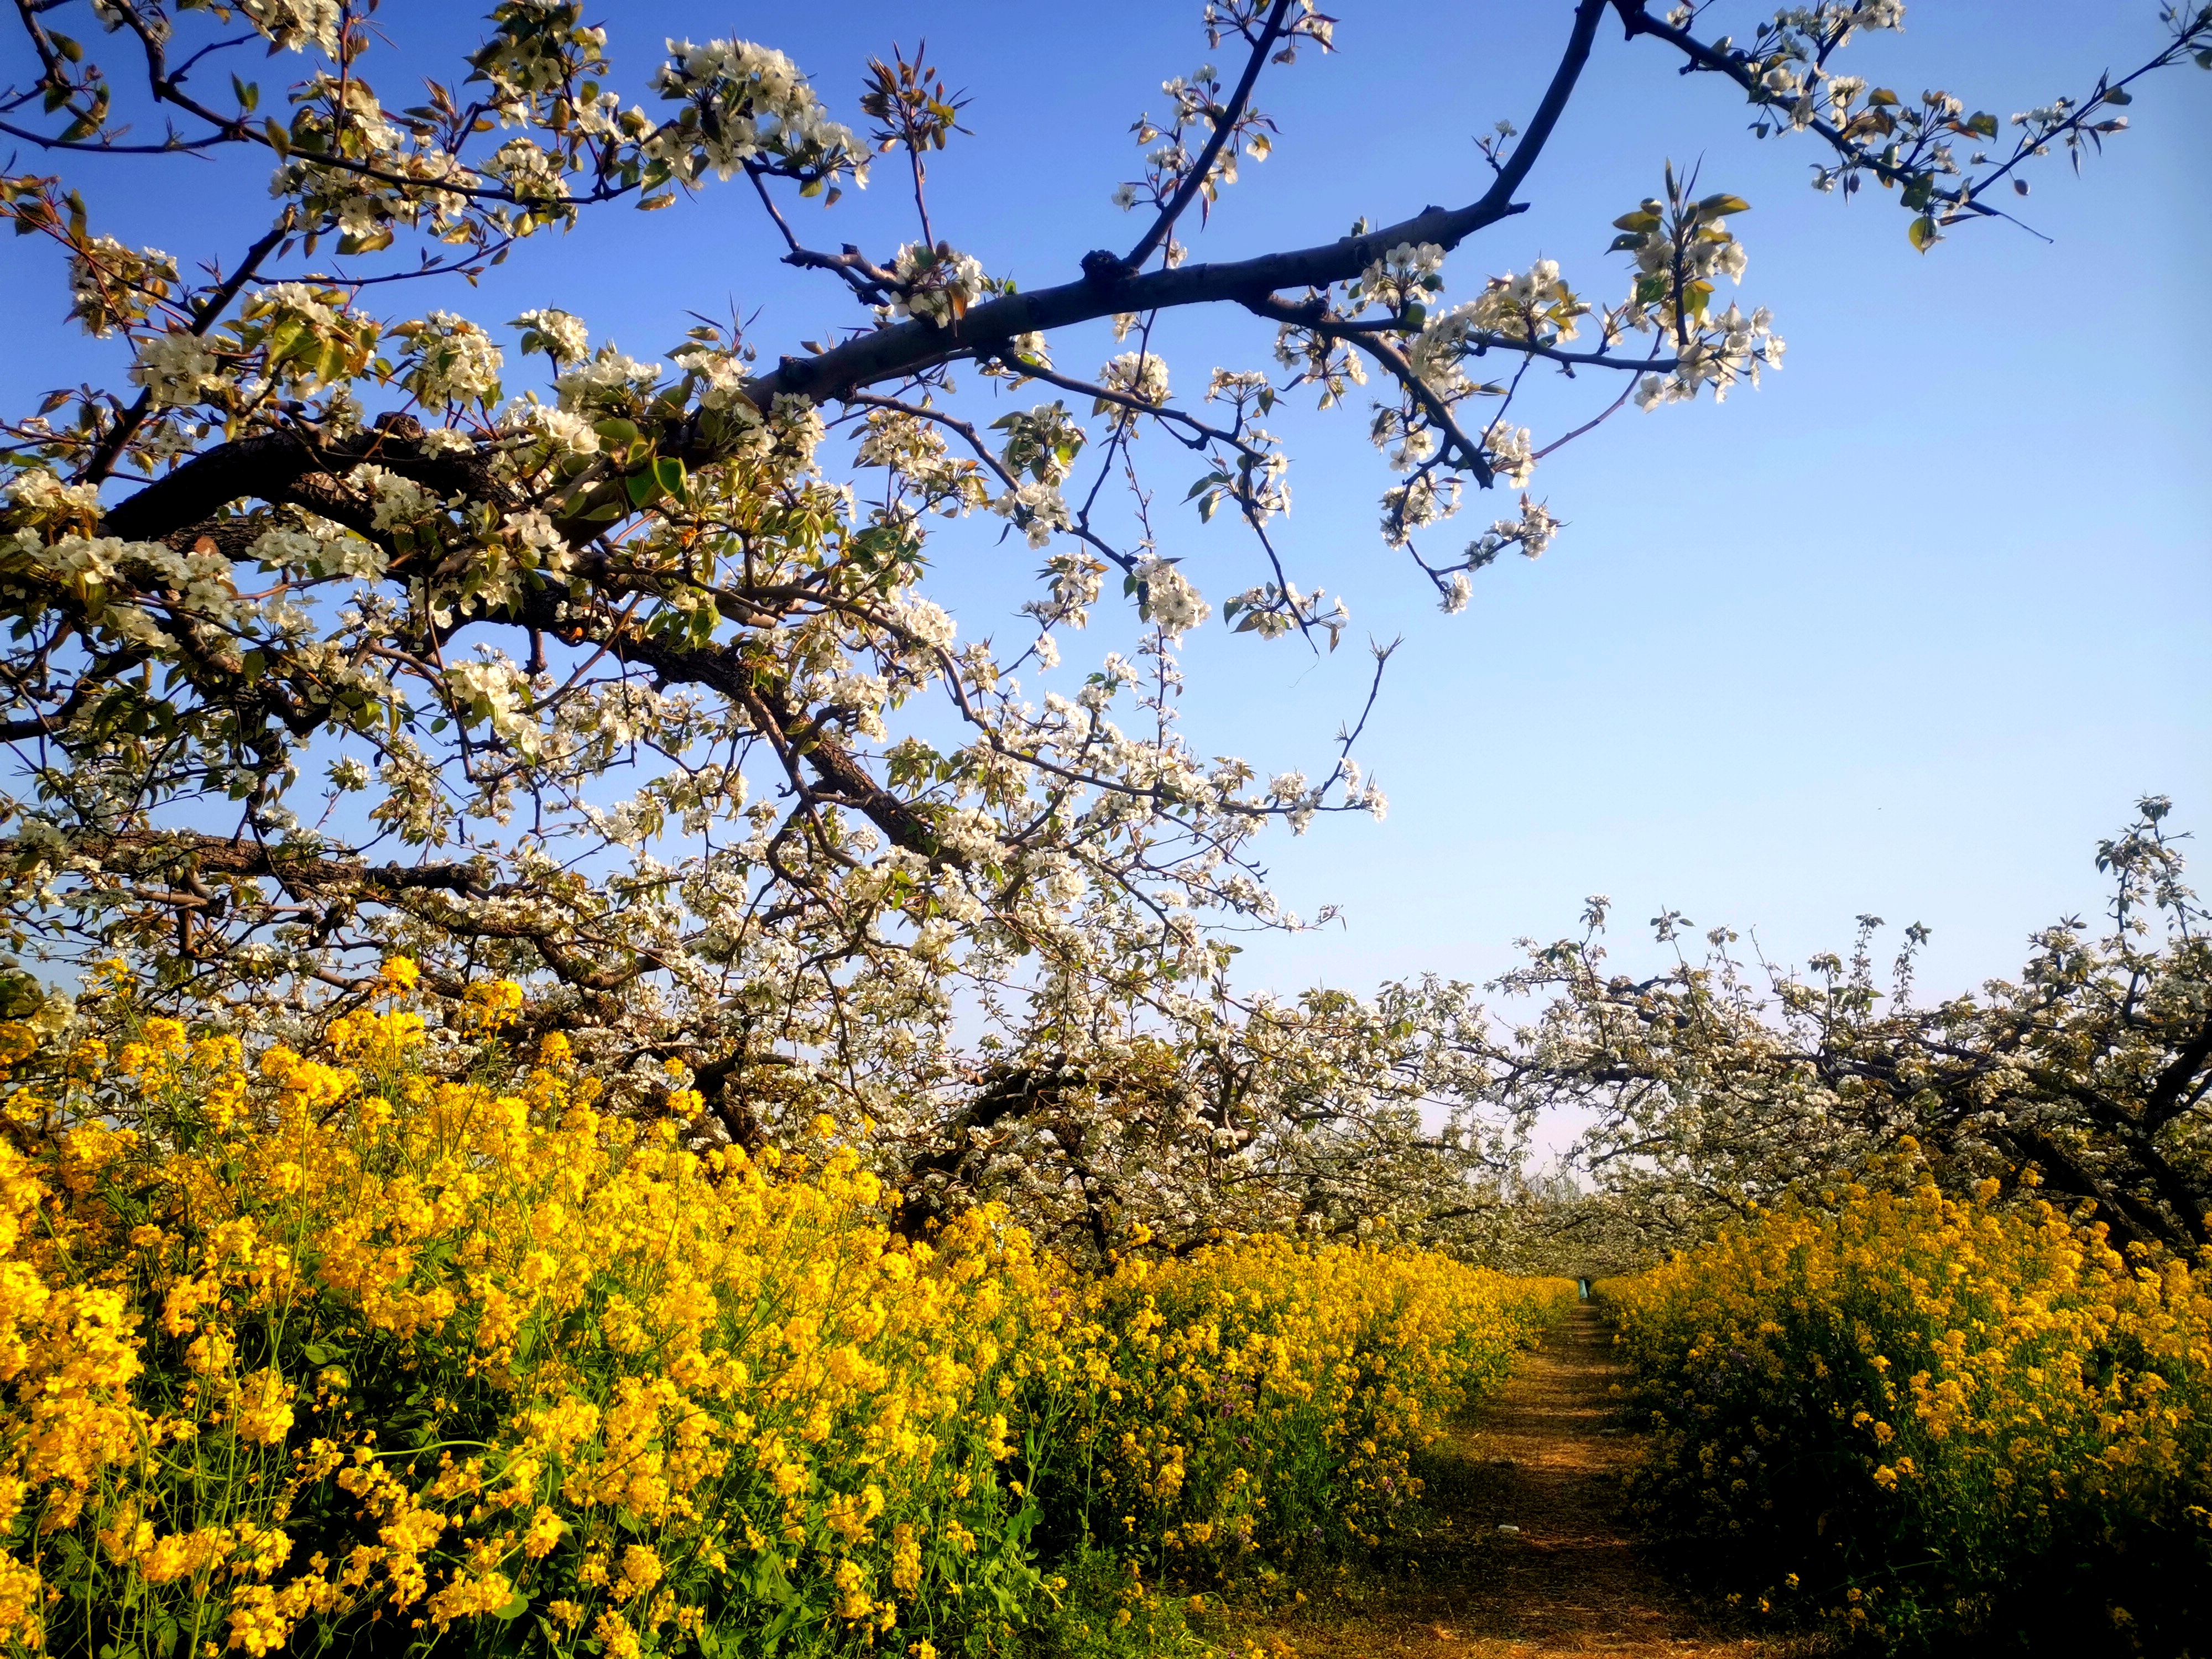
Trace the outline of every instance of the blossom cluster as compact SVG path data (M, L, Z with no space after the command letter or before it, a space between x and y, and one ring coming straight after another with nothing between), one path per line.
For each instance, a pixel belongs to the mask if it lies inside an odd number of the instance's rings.
M869 158L867 148L848 126L834 120L797 65L781 52L745 40L718 40L702 45L672 39L666 45L670 60L657 72L654 87L663 98L684 104L679 117L656 128L642 146L647 155L668 166L681 182L694 183L709 173L726 179L746 163L761 158L801 175L817 188L848 174L864 185Z
M1154 556L1141 561L1134 574L1142 586L1145 616L1171 638L1195 628L1211 615L1211 607L1171 560Z
M891 267L899 286L891 307L895 315L916 317L944 328L958 320L988 289L988 281L979 261L945 243L932 246L915 242L900 247Z
M1694 399L1702 386L1711 385L1717 403L1741 381L1757 386L1762 369L1780 369L1785 343L1773 331L1771 313L1763 306L1747 315L1735 302L1717 316L1711 312L1712 295L1721 278L1740 283L1747 262L1742 245L1728 227L1729 216L1748 210L1743 199L1723 192L1695 199L1669 167L1665 199L1652 198L1615 221L1614 248L1632 257L1637 274L1631 298L1605 316L1605 336L1609 346L1631 331L1656 335L1656 350L1673 347L1672 366L1639 377L1634 395L1639 409Z
M1169 397L1169 368L1164 359L1149 349L1117 355L1101 368L1097 377L1099 386L1144 405L1164 405ZM1101 398L1095 403L1093 414L1110 414L1115 425L1135 431L1135 412L1124 403Z
M398 380L425 405L437 410L449 405L487 408L501 401L499 374L504 359L499 348L479 325L452 313L434 310L426 319L402 324L392 331L409 343L410 354L398 370Z
M1564 282L1557 262L1540 259L1525 273L1509 272L1492 279L1477 298L1428 319L1407 348L1407 357L1425 384L1441 394L1456 400L1476 390L1462 367L1467 356L1502 341L1552 345L1576 338L1577 319L1590 309Z

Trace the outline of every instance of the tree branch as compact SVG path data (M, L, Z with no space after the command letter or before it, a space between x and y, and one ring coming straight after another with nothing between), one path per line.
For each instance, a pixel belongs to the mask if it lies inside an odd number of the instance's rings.
M1139 270L1166 240L1179 218L1205 184L1224 144L1232 137L1272 48L1279 37L1292 0L1275 0L1243 71L1226 105L1214 121L1212 132L1193 167L1153 223L1123 261L1132 270Z

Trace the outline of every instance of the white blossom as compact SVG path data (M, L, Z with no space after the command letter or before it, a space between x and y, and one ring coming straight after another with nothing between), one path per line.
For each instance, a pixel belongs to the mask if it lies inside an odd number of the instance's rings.
M899 248L891 269L902 287L891 303L895 314L921 319L942 327L958 320L988 290L988 280L980 262L942 242L933 246L912 242Z
M506 654L489 647L479 647L480 659L452 663L446 670L445 679L455 702L473 720L488 720L495 734L526 756L537 754L541 733L531 710L532 697L527 677Z
M554 307L527 310L512 320L511 325L523 331L521 347L526 356L544 351L562 365L580 362L590 349L588 330L581 319L567 312Z
M94 235L70 256L69 272L72 302L70 313L94 337L108 337L118 328L144 320L152 305L170 297L180 284L175 261L157 248L131 249L112 236Z
M242 0L240 9L260 32L276 46L299 52L312 44L330 56L337 55L343 12L338 0Z
M599 450L599 438L591 421L584 415L569 410L542 404L532 398L512 403L501 411L498 420L499 431L508 437L526 439L551 454L589 455Z
M1154 353L1144 351L1120 354L1102 367L1097 378L1100 386L1154 406L1164 404L1169 398L1169 370L1164 360ZM1116 423L1127 425L1134 420L1134 412L1123 405L1100 399L1099 413L1112 413Z
M131 379L145 388L156 406L186 405L196 403L219 381L219 360L204 338L179 331L137 338L137 360L131 372Z
M1211 614L1211 608L1171 560L1150 555L1138 562L1135 574L1143 586L1145 615L1171 639L1200 625Z
M653 391L662 375L660 367L629 358L611 342L601 345L591 358L557 377L554 386L563 410L628 410Z
M868 151L850 129L833 120L799 70L782 52L744 40L722 40L699 45L672 40L666 43L670 61L656 74L655 87L663 97L686 105L678 118L655 130L645 146L647 155L668 162L683 182L695 182L708 172L726 179L748 161L768 155L832 178L847 171L864 184Z
M20 525L40 525L76 520L96 525L101 512L98 485L90 483L70 484L40 467L19 473L8 485L8 518Z
M937 604L917 596L901 600L888 608L888 614L900 629L919 641L923 646L939 650L950 649L957 629L953 618Z
M400 372L402 382L426 405L489 404L498 400L503 355L483 328L453 313L436 310L426 319L400 325L394 332L410 341L413 351Z
M988 505L993 513L1012 520L1023 530L1030 547L1040 550L1048 546L1055 532L1066 529L1071 522L1068 509L1057 484L1027 481L993 499Z

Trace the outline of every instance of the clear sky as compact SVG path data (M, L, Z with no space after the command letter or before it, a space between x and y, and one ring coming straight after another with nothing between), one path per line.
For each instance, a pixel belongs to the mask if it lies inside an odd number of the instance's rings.
M1462 247L1448 269L1455 298L1542 255L1596 301L1625 290L1609 221L1656 189L1668 156L1750 200L1744 302L1771 305L1790 345L1788 372L1729 402L1623 415L1543 465L1534 488L1569 525L1548 556L1484 573L1468 612L1453 618L1374 528L1385 471L1364 438L1364 410L1284 416L1297 502L1281 538L1295 575L1348 596L1355 628L1335 659L1206 626L1191 638L1186 724L1203 750L1313 769L1365 690L1364 637L1406 637L1361 751L1393 799L1389 823L1331 819L1273 847L1277 885L1302 912L1340 903L1341 927L1255 945L1243 961L1249 984L1363 986L1425 969L1480 978L1506 964L1515 936L1569 931L1585 893L1607 891L1631 929L1663 906L1747 927L1783 958L1844 943L1858 911L1934 927L1924 986L1947 991L2017 966L2033 927L2099 902L2091 848L2147 790L2173 794L2180 824L2212 832L2211 349L2202 319L2212 252L2212 75L2183 69L2147 86L2123 135L2075 181L2055 159L2035 174L2026 230L1984 224L1918 256L1892 202L1816 196L1806 142L1753 142L1738 97L1606 32L1570 116L1522 193L1532 210ZM939 233L1027 287L1068 279L1082 252L1134 236L1107 195L1137 167L1128 124L1207 54L1194 4L1149 0L1110 9L844 0L815 7L632 3L606 9L620 83L642 93L663 35L744 35L787 50L848 120L866 57L927 32L932 60L971 95L969 138L936 161L931 197ZM1339 0L1339 52L1273 72L1258 100L1282 125L1276 155L1229 192L1194 257L1222 258L1311 242L1480 192L1473 137L1502 117L1525 121L1565 31L1566 4L1486 4L1423 15ZM617 210L437 301L495 325L528 305L565 306L640 356L673 346L693 313L744 313L769 356L855 318L823 284L778 266L750 197L728 186L653 216ZM2154 0L1913 0L1905 32L1855 44L1855 71L1907 94L1941 85L2002 118L2148 57L2159 40ZM96 227L193 259L234 252L266 219L258 165L106 162L85 172ZM0 386L9 409L86 373L57 264L22 240L0 248L9 338ZM933 556L965 634L1012 631L1035 556L990 520L941 532ZM1264 575L1237 530L1176 507L1196 467L1148 439L1168 552L1215 601ZM1220 366L1267 367L1272 329L1243 317L1176 318L1159 336L1181 389ZM880 258L914 234L902 181L886 167L869 191L797 221L817 246L854 240ZM474 41L467 8L389 0L379 22L405 48ZM1536 405L1540 442L1595 411L1611 391L1577 384ZM1115 350L1102 325L1059 343L1062 365L1085 374ZM1756 8L1715 9L1747 35ZM1510 503L1472 502L1469 532ZM1062 678L1088 665L1076 636Z

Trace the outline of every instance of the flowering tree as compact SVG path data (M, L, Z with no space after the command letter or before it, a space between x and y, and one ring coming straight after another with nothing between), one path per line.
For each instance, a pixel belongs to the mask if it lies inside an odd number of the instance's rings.
M2171 803L2154 796L2124 834L2099 844L2097 863L2113 880L2108 927L2094 938L2077 918L2040 931L2021 976L1927 1007L1912 1001L1912 968L1928 929L1908 927L1887 994L1878 987L1870 947L1880 918L1863 916L1853 957L1819 956L1805 976L1736 957L1735 933L1715 928L1701 958L1685 949L1686 920L1671 912L1654 920L1659 937L1679 952L1672 969L1644 979L1610 971L1601 941L1607 902L1591 900L1584 936L1537 950L1502 988L1551 998L1540 1016L1496 1055L1492 1098L1523 1115L1570 1103L1589 1115L1577 1158L1601 1179L1601 1211L1615 1253L1625 1232L1651 1248L1698 1237L1719 1218L1833 1182L1911 1141L1940 1181L1985 1199L2027 1189L2093 1209L2119 1239L2192 1252L2212 1242L2212 940L2166 820Z
M1747 100L1753 130L1815 143L1821 188L1893 191L1921 248L2007 201L2034 157L2102 143L2141 75L2212 49L2212 10L2168 9L2166 46L2135 72L2002 124L1942 92L1906 99L1834 67L1853 34L1899 25L1897 0L1822 0L1729 38L1699 6L1577 0L1550 80L1481 143L1487 176L1468 202L1241 261L1193 263L1183 243L1274 130L1255 100L1262 78L1334 45L1315 0L1210 0L1202 24L1231 65L1170 81L1136 177L1113 192L1140 227L1127 249L1070 255L1066 282L1017 292L933 222L927 167L961 127L963 101L919 58L871 62L852 127L782 53L747 41L673 42L637 104L616 89L604 35L568 0L510 0L454 75L398 108L356 0L52 0L20 8L0 133L56 170L0 176L0 214L50 245L88 338L88 383L5 421L0 732L15 761L1 811L13 948L55 963L123 956L171 1000L251 1028L353 1006L394 948L422 964L426 995L502 972L538 987L524 1035L557 1026L635 1103L684 1102L698 1133L757 1142L822 1110L872 1133L922 1209L994 1182L1101 1243L1136 1218L1188 1236L1225 1219L1299 1213L1331 1226L1391 1202L1452 1212L1497 1142L1425 1137L1420 1106L1458 1095L1460 996L1249 1005L1230 997L1217 922L1282 923L1252 859L1267 822L1384 807L1345 733L1325 767L1273 777L1194 751L1175 728L1178 641L1214 614L1155 530L1139 452L1197 458L1190 508L1249 528L1257 580L1218 606L1240 633L1337 645L1346 613L1283 569L1268 526L1287 505L1285 453L1263 424L1281 397L1377 392L1367 432L1393 468L1380 527L1453 610L1502 551L1542 552L1557 522L1526 488L1548 441L1516 420L1524 380L1555 371L1611 382L1572 438L1621 406L1718 398L1780 361L1771 318L1719 298L1744 272L1740 200L1676 173L1618 221L1622 298L1588 301L1550 261L1447 288L1449 256L1510 223L1607 21L1659 61ZM471 319L455 283L586 214L665 208L726 183L758 207L759 249L848 295L856 325L826 346L763 355L734 328L703 324L662 362L635 361L559 310ZM88 155L165 165L261 151L276 171L267 229L197 266L114 236L68 171ZM962 634L923 581L931 520L995 514L1042 556L1031 641L1011 652ZM896 249L812 246L796 210L861 184L888 165L913 197L916 238ZM1066 695L1029 690L1118 580L1145 631ZM1178 382L1151 338L1163 312L1204 307L1261 362ZM1449 556L1432 549L1469 486L1520 498ZM209 81L226 49L258 43L299 72L288 87ZM1089 375L1054 362L1062 331L1111 318L1120 350ZM994 420L954 395L956 365L1006 401Z

